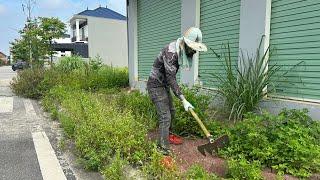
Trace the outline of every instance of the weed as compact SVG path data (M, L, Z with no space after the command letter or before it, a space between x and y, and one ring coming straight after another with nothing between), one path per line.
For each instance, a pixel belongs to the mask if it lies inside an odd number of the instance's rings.
M261 167L259 163L259 161L248 162L244 157L240 155L240 157L235 160L236 159L232 159L228 161L229 172L228 170L228 172L230 177L237 179L244 180L248 179L253 180L262 180Z

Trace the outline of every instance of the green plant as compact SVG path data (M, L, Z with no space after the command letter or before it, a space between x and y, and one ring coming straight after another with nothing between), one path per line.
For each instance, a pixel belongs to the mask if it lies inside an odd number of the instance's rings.
M262 180L261 167L259 163L259 161L255 161L251 162L247 161L244 157L240 155L241 156L236 159L232 159L228 161L228 165L229 171L228 169L229 176L235 179L244 180L250 179L251 180Z
M157 114L155 108L148 95L144 94L141 93L137 91L134 91L129 93L125 92L118 93L115 100L116 100L119 110L122 111L130 110L134 116L135 120L143 124L148 127L149 130L152 129L156 128L156 125L158 121L157 118Z
M58 148L62 150L65 150L66 148L66 143L67 143L65 138L61 139L60 139L58 144Z
M89 60L89 64L90 70L97 70L101 68L102 66L102 59L99 55L94 58L90 58Z
M86 63L84 61L80 56L69 56L71 57L66 56L61 58L56 66L57 70L58 69L64 73L68 73L74 70L80 69L84 68Z
M246 56L242 53L239 60L239 66L233 63L229 44L224 48L224 52L220 55L216 53L213 49L211 49L215 55L223 64L224 72L214 73L213 75L218 82L218 89L217 94L223 96L225 100L225 106L230 110L229 120L231 119L238 120L242 119L244 114L256 110L257 104L269 93L271 93L275 90L273 85L274 79L274 75L279 71L281 67L276 65L269 65L269 57L268 59L270 53L269 48L261 55L261 46L263 39L262 38L259 46L254 57ZM268 92L266 88L266 87L268 87Z
M128 87L129 83L129 81L128 77L129 77L127 68L118 68L110 66L104 66L96 70L93 70L89 71L84 82L86 83L83 86L84 89L93 90L109 88L123 88Z
M148 179L152 179L167 180L179 179L179 175L174 163L173 166L171 169L165 167L161 162L164 156L157 151L156 146L154 146L151 152L151 155L148 162L142 167L143 172L146 174Z
M114 180L125 179L124 168L128 163L126 160L122 159L119 151L117 151L114 158L110 160L111 163L104 168L102 172L106 180L107 179Z
M243 160L244 157L248 162L259 161L261 165L275 169L280 173L287 173L301 177L308 177L314 172L319 172L320 168L320 146L318 138L320 124L314 121L307 115L307 111L293 110L284 110L277 116L268 114L264 114L260 116L252 114L248 114L243 121L240 122L229 128L229 134L231 141L229 146L220 152L221 155L237 160L239 159L239 154Z
M218 180L222 178L218 178L215 174L210 174L205 170L204 170L202 166L195 164L191 166L185 174L185 179L200 180L207 179L214 180Z
M40 82L44 79L44 76L45 70L41 68L33 68L31 69L26 69L18 73L17 77L13 79L11 83L10 82L10 86L14 93L21 96L29 98L33 98L37 99L40 98L41 94L42 94L40 89L39 86Z
M202 131L196 121L189 112L186 112L181 102L178 98L174 98L174 104L176 111L175 119L173 119L172 126L172 128L173 132L177 134L186 136L187 135L195 135L200 136L202 135ZM193 88L194 89L189 89L185 87L182 88L183 93L186 98L195 108L194 110L200 118L205 123L209 122L208 121L208 116L206 113L206 109L208 109L210 101L210 97L199 92L199 89Z

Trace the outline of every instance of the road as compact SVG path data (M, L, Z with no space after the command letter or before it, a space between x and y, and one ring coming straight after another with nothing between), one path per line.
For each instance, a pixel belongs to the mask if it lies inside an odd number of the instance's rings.
M54 121L49 118L50 116L42 110L38 101L19 97L13 94L10 88L10 82L17 74L11 70L10 66L0 67L0 180L65 180L103 180L102 176L97 172L93 172L85 171L82 165L78 163L77 158L74 154L74 145L72 141L65 139L59 121ZM60 142L65 142L67 148L60 148Z
M11 80L17 74L11 70L10 66L0 67L0 165L0 180L31 180L54 179L66 179L66 178L61 168L53 150L43 129L47 124L41 116L39 116L40 110L37 102L32 100L18 97L13 94L10 89L9 84ZM56 175L51 176L50 172Z

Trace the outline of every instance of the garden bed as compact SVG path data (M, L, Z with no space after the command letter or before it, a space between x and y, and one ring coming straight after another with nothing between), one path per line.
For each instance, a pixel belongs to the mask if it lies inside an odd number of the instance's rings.
M307 178L320 170L320 123L312 120L305 110L284 110L278 115L271 115L267 113L259 115L251 113L246 114L242 120L235 123L227 120L222 123L209 116L211 112L209 107L210 97L202 94L196 89L183 88L183 92L187 100L195 106L195 111L215 138L223 134L228 134L230 138L230 144L227 148L221 149L216 157L208 156L204 157L198 152L196 147L200 144L206 143L200 128L189 112L186 112L178 99L174 99L176 110L176 117L173 122L173 133L187 137L198 137L194 139L186 139L183 145L171 147L175 155L177 169L165 169L160 162L163 156L157 152L154 141L149 141L146 135L150 132L149 136L152 140L157 136L153 131L157 126L157 117L155 109L149 97L136 91L128 92L128 75L127 70L110 67L103 67L93 60L88 64L73 58L64 60L57 66L47 70L41 69L29 69L21 72L11 85L14 93L27 97L41 99L44 109L51 114L52 119L60 121L66 137L75 142L75 146L80 162L88 169L101 172L105 177L111 177L115 179L124 179L123 168L130 166L138 168L149 179L218 179L216 175L229 178L244 179L276 178L275 171L280 177L284 174L291 174L301 178ZM273 172L261 169L272 168Z
M177 165L178 171L182 174L186 173L190 168L196 164L204 168L205 171L209 173L213 173L222 178L226 178L228 173L228 165L226 160L222 158L217 155L212 156L208 154L204 156L197 150L197 146L202 145L209 142L205 139L197 138L184 138L183 144L177 145L170 144L170 147L174 155ZM267 180L277 180L277 174L269 168L267 168L262 171L262 177ZM153 141L157 141L158 136L157 131L152 131L148 133L148 138ZM298 180L299 178L289 175L285 175L282 177L286 180ZM315 180L320 176L316 174L309 178Z

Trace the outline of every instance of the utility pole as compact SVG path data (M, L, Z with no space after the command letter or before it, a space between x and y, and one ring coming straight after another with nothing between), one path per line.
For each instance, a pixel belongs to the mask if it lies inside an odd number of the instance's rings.
M34 7L36 3L36 0L23 0L22 5L23 12L27 15L27 30L30 30L31 26L30 28L32 17L31 14ZM29 57L30 65L32 68L32 59L31 40L29 40Z

